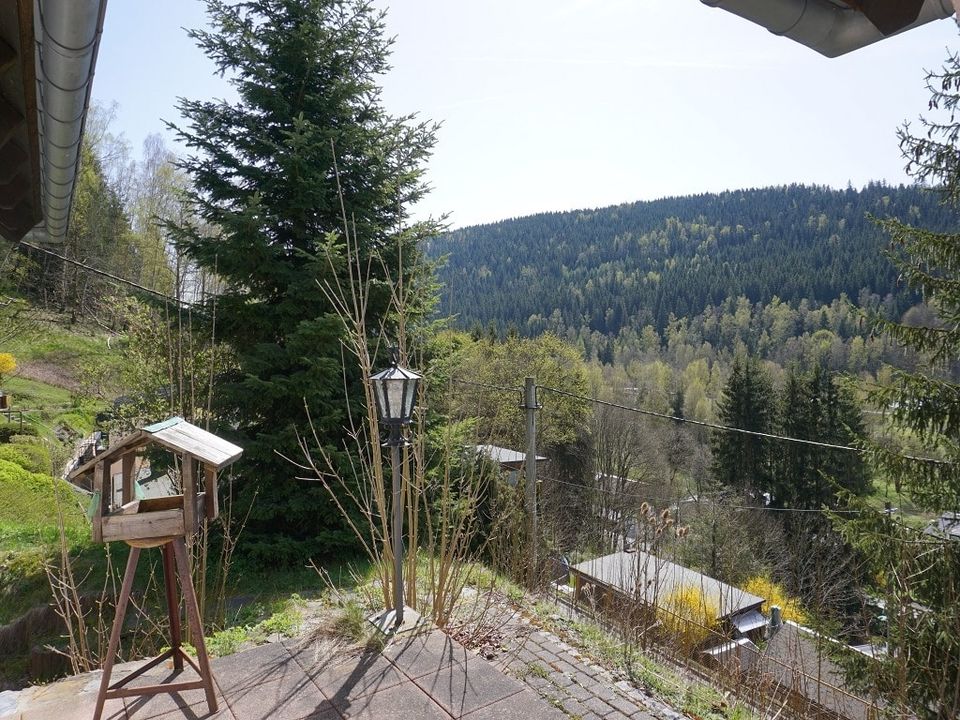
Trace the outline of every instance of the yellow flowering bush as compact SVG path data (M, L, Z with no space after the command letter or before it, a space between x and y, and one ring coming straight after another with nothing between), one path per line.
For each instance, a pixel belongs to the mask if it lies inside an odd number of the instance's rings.
M685 585L676 589L664 598L658 609L658 615L664 627L676 638L680 645L687 649L693 649L707 639L717 620L717 610L706 598L701 589L690 585Z
M805 624L808 618L801 606L799 599L789 595L781 584L775 582L767 576L758 575L748 579L743 588L747 592L765 599L761 611L769 616L770 607L774 605L781 607L781 615L783 620L790 620L800 624Z
M1 386L5 375L12 373L16 368L16 362L14 356L9 353L0 353L0 384Z

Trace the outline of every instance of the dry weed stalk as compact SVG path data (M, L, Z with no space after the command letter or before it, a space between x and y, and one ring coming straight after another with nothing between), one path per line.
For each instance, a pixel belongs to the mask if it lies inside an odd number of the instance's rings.
M311 419L308 435L299 437L303 461L294 463L310 474L300 479L321 482L378 572L383 605L388 606L393 595L393 550L390 503L380 439L380 427L370 381L375 360L382 352L381 342L389 333L395 340L398 363L422 365L423 359L410 357L409 344L419 286L404 275L403 230L398 233L396 273L376 251L364 257L354 224L349 221L340 190L343 236L331 235L327 237L326 256L330 268L329 279L318 280L318 286L342 323L341 357L344 369L355 363L359 367L364 396L364 416L357 418L348 402L345 447L351 465L345 474L321 441ZM418 404L409 444L402 449L402 486L410 551L406 557L405 603L413 607L427 609L438 626L447 623L465 582L465 565L476 528L475 515L480 490L476 483L455 474L452 454L461 450L451 447L448 437L440 451L442 469L438 483L429 483L426 453L426 418L424 408L430 377L420 382ZM394 277L384 318L389 317L389 328L381 318L377 328L370 328L371 279L374 266L387 278ZM418 598L418 551L422 548L427 555L429 598ZM344 394L347 399L347 374L344 370Z

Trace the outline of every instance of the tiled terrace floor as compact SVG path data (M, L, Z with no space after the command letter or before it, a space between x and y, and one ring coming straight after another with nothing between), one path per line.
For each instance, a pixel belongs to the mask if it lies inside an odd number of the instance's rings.
M220 709L210 716L202 690L110 701L103 715L104 719L171 720L184 717L247 720L334 720L339 718L445 720L460 718L467 720L558 720L567 716L519 681L504 674L437 630L390 645L381 652L373 650L346 652L303 639L271 644L212 661ZM15 693L0 693L0 718L7 720L88 720L92 717L100 676L99 672ZM159 669L144 675L134 683L156 684L172 671ZM135 663L116 667L113 681L137 667Z

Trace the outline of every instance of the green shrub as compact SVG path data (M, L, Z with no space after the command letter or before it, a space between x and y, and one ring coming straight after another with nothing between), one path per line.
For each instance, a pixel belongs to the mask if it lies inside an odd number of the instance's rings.
M303 619L302 612L297 608L292 608L275 613L265 620L258 624L256 628L268 636L277 635L284 637L291 637L299 632Z
M58 503L63 512L66 525L71 528L86 523L79 505L79 493L68 483L45 474L31 472L14 461L0 459L0 523L8 523L15 526L27 526L37 529L47 526L56 526L58 519Z
M17 464L32 473L48 473L51 468L49 451L42 445L38 444L32 437L28 439L18 435L13 437L10 444L0 445L0 460L6 460Z
M5 424L0 424L0 443L11 443L15 437L30 436L36 437L38 434L37 430L31 426L26 424L21 428L19 423L9 423Z
M210 653L217 657L221 657L236 653L240 648L248 639L248 629L243 626L236 626L214 633L214 635L206 640L207 647Z

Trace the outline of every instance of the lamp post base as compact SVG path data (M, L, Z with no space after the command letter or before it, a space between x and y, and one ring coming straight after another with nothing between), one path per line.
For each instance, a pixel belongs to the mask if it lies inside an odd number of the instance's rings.
M403 621L398 627L396 623L396 612L392 609L387 609L368 618L369 622L383 635L390 636L411 635L416 633L429 624L430 621L408 606L403 607Z

